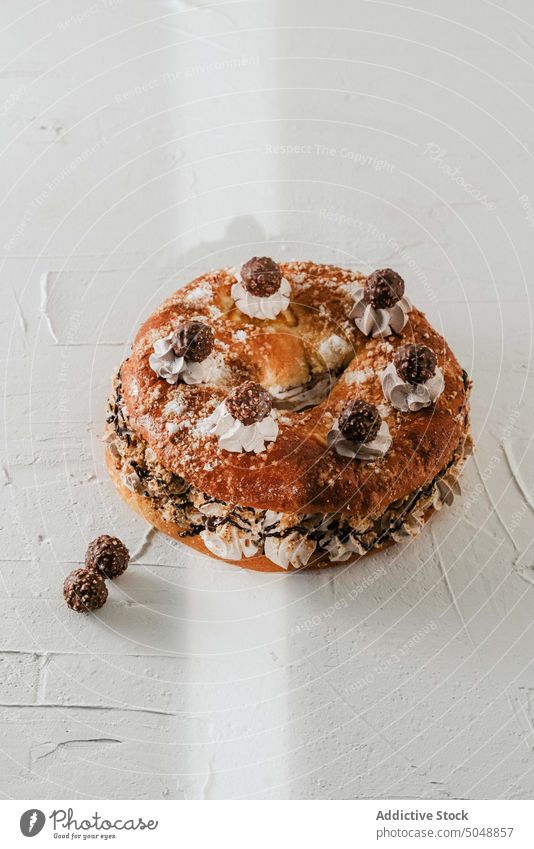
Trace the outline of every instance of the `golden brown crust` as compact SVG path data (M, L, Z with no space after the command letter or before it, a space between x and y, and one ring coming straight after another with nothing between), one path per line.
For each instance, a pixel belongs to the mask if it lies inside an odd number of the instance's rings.
M281 267L292 288L292 306L274 321L251 320L236 309L229 294L234 277L227 269L202 276L174 294L142 326L135 340L131 356L122 366L123 393L131 422L167 469L179 475L205 493L223 502L289 513L340 513L364 519L381 515L389 504L428 484L450 461L463 434L467 396L462 370L444 339L434 331L422 313L413 308L401 337L391 336L385 340L365 338L348 317L355 293L364 277L346 269L307 263L288 263ZM326 447L326 435L346 399L357 398L377 404L385 403L378 374L390 362L394 349L407 342L423 342L434 349L445 378L445 391L433 406L416 413L402 413L389 409L386 416L393 442L386 456L370 464L343 459ZM295 385L325 370L331 355L340 369L351 360L326 401L307 411L281 414L279 437L260 455L232 454L218 448L217 441L194 430L198 421L208 415L234 385L249 377L267 387ZM147 362L155 340L169 333L180 320L197 317L209 323L216 336L215 350L223 366L212 385L172 386L155 375ZM186 401L183 412L171 418L179 429L171 435L165 427L169 420L163 408L177 396ZM335 334L344 344L331 346Z

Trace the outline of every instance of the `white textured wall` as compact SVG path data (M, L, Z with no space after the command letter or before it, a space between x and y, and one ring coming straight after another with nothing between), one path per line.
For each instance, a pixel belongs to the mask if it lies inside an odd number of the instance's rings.
M534 13L528 0L424 2L164 2L144 0L3 0L0 16L0 257L0 325L4 435L0 457L0 795L27 798L100 796L123 798L531 797L534 790L533 552L534 508L531 353L534 200ZM281 257L331 259L367 270L389 264L404 274L412 298L429 313L474 377L473 419L478 452L465 474L465 497L415 541L354 568L285 577L248 573L194 556L152 532L123 506L105 475L100 437L109 379L139 321L175 286L209 267L236 261L260 250ZM61 597L62 580L98 532L118 533L136 555L99 615L87 619L65 610Z

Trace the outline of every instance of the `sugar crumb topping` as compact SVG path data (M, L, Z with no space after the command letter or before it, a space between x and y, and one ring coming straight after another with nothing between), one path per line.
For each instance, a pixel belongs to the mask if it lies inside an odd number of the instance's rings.
M175 415L179 415L185 410L187 405L186 400L182 394L178 393L175 397L170 400L165 406L163 411L166 416Z
M187 292L186 301L211 301L213 297L213 292L211 287L207 281L203 281L199 285Z
M362 384L366 382L374 376L374 372L370 367L365 369L352 372L345 372L345 383L350 385L355 384Z

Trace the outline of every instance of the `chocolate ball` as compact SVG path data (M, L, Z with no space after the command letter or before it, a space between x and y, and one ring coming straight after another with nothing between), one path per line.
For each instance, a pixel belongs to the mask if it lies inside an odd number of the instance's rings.
M242 282L246 290L252 295L260 297L267 297L272 295L278 291L280 287L282 278L280 267L275 261L268 257L254 257L243 264L240 270Z
M95 570L82 567L71 572L64 581L63 594L68 607L77 612L88 612L98 609L104 605L108 596L108 590L103 576Z
M378 308L382 309L392 307L404 296L405 286L403 279L392 269L387 268L376 270L366 279L364 286L364 296L367 303L371 304L374 308Z
M177 357L185 357L185 359L194 362L202 362L209 356L213 349L214 343L214 335L212 329L207 325L200 321L192 320L181 323L173 334L171 341L172 348L174 353Z
M99 572L106 577L111 578L117 577L124 573L129 564L129 552L125 545L117 538L106 535L101 535L90 543L87 549L85 560L85 564L88 569L93 569Z
M423 344L407 344L398 348L393 357L393 362L400 378L408 383L415 384L421 384L433 377L436 371L437 363L437 359L436 355L432 349Z
M272 406L272 399L270 394L259 384L252 381L246 381L232 390L226 399L225 404L231 415L245 425L250 425L262 420L271 412Z
M338 420L339 429L344 437L355 443L362 444L370 443L376 438L382 422L379 412L376 406L360 400L352 400L345 403Z

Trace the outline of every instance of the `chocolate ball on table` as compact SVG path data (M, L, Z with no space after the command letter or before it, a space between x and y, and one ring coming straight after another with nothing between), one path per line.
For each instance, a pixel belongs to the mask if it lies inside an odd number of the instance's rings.
M276 293L281 286L282 276L279 265L269 257L254 257L242 265L240 272L242 282L245 288L251 295L259 297L268 297Z
M77 612L88 612L96 610L103 606L107 599L108 592L104 577L98 572L92 569L82 567L71 572L64 581L63 594L68 607Z
M246 381L232 390L225 400L225 404L227 409L233 417L245 425L251 425L264 419L272 411L272 399L270 394L259 384L252 381Z
M398 348L394 355L393 360L397 373L402 380L415 385L424 383L435 375L437 364L437 358L435 352L430 348L423 344L407 344Z
M365 301L373 307L377 309L383 309L393 307L404 296L405 286L403 278L391 269L387 268L376 270L367 277L364 286L364 293Z
M182 357L192 362L202 362L211 354L214 344L214 335L212 329L206 324L197 320L183 321L177 328L172 336L171 343L174 354L178 357Z
M114 578L120 576L127 569L129 562L129 552L125 545L118 538L107 535L101 535L92 541L89 545L86 553L85 564L87 568L95 570L108 578Z
M355 443L362 444L366 444L371 442L377 437L382 421L380 414L376 406L360 400L351 400L345 403L338 420L338 426L341 433L345 438Z

